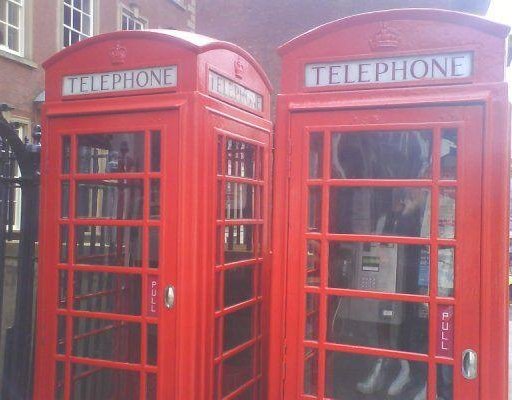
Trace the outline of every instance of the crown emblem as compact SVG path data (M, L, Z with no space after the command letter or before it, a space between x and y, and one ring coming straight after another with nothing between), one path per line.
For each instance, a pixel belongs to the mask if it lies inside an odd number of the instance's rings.
M377 32L369 42L370 46L374 51L383 50L389 50L397 48L399 46L400 40L399 34L394 30L390 28L384 23L383 23L380 30Z
M242 79L245 68L243 63L241 59L239 57L234 63L235 76L240 79Z
M113 65L117 65L124 64L126 60L127 54L127 49L119 43L117 43L110 51L110 56L111 62Z

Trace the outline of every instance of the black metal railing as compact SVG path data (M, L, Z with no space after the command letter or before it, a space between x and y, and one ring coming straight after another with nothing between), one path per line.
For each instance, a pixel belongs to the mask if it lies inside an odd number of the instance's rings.
M32 390L35 316L35 295L36 279L35 275L37 260L36 248L39 212L40 162L40 147L41 127L34 128L32 144L27 137L23 140L19 137L17 123L10 123L4 118L3 113L12 109L6 105L0 103L0 346L1 400L27 400L31 398ZM15 220L18 214L21 220Z

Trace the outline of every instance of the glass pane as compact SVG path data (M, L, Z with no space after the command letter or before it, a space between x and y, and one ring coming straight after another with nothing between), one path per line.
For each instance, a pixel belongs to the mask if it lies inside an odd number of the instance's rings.
M322 187L309 187L308 214L308 231L319 232L321 229L322 203Z
M69 181L63 181L61 184L61 217L64 218L69 218L69 202L70 192Z
M454 276L455 254L455 249L451 247L440 247L438 251L438 295L446 297L454 297Z
M304 358L304 394L312 395L316 396L317 392L318 370L318 352L316 349L306 348Z
M65 354L66 350L66 317L64 316L57 316L57 349L56 349L58 354Z
M305 336L305 340L318 340L319 320L319 295L311 293L306 293L305 312L306 310Z
M161 136L160 131L152 131L150 139L150 146L151 152L150 156L151 162L151 172L160 172L161 168Z
M223 351L226 351L236 347L250 340L253 336L253 307L249 307L229 314L224 317L224 322Z
M18 29L10 27L8 27L8 46L10 49L15 51L19 51L19 36L20 34Z
M384 292L416 294L426 295L429 291L429 281L430 261L429 246L388 243L364 242L331 242L329 249L329 279L328 283L330 287Z
M71 26L71 9L69 6L65 5L64 6L64 24L68 26Z
M82 31L85 36L89 36L91 33L91 18L88 16L84 14L82 14Z
M457 179L457 129L454 128L442 129L441 150L440 154L441 158L441 179Z
M144 165L144 137L143 133L117 133L115 134L105 134L83 135L78 135L78 154L77 167L79 173L117 173L138 172L143 171Z
M66 174L70 172L70 158L71 144L70 137L68 136L63 136L62 139L62 161L61 170L63 174Z
M20 6L12 2L8 2L8 23L13 26L18 27L20 26L19 22L20 10Z
M255 230L253 225L235 225L233 226L226 226L225 229L224 254L224 261L227 263L249 259L256 258L256 253L255 248L253 244L255 239L254 236Z
M75 231L75 263L84 264L114 266L141 266L141 250L142 228L138 227L97 226L76 226Z
M428 237L430 233L430 190L425 188L352 187L330 187L329 231L333 233L356 234L366 234L421 237Z
M158 329L157 325L153 324L148 324L147 329L147 364L152 365L157 365L157 358L158 354L157 350L158 340Z
M150 182L150 203L149 208L150 206L149 213L150 219L160 219L160 179L152 179Z
M251 299L254 295L253 287L254 281L254 266L245 266L226 270L224 273L225 278L224 287L224 307L228 307Z
M440 188L439 199L439 222L438 226L440 238L452 239L455 237L456 199L456 188Z
M146 380L146 400L157 400L157 378L156 374L148 374Z
M73 319L73 356L123 362L136 363L140 363L140 343L141 337L139 324L130 322L100 319L78 318Z
M412 303L396 301L328 296L328 306L327 337L329 342L421 353L428 353L429 331L428 327L429 317L428 303Z
M321 242L316 240L307 240L307 249L306 272L306 285L311 286L320 286L320 278L321 256Z
M82 0L82 8L83 12L88 13L90 13L90 0Z
M232 392L250 380L253 376L253 370L254 348L251 347L223 361L222 388L222 394L225 396Z
M141 311L141 275L119 274L104 272L96 272L74 271L74 302L73 307L77 310L121 314L136 315L140 315Z
M7 44L7 33L6 35L7 26L3 23L0 22L0 45L2 45L6 46ZM0 1L1 3L1 0Z
M453 391L453 366L449 365L437 365L437 395L439 400L454 400Z
M7 21L6 15L7 13L7 0L0 0L0 21L5 22Z
M331 174L332 178L351 179L418 179L431 177L432 131L415 131L382 131L360 132L332 133L332 149Z
M94 399L99 400L115 399L132 400L139 400L140 396L140 373L136 371L117 370L104 367L81 364L72 364L72 373L71 400L90 400Z
M142 219L143 189L143 180L113 180L83 181L78 181L76 191L76 218L117 219L123 220L138 219Z
M58 308L63 309L67 308L67 296L68 292L67 288L68 282L68 272L65 270L58 270L58 278L59 282L58 291L58 297L57 301L58 303Z
M73 14L72 12L73 18L73 24L72 26L75 30L80 31L81 31L81 13L77 10L73 10Z
M67 263L68 261L68 251L69 231L69 227L66 225L61 225L60 228L60 252L59 261L62 263Z
M323 138L323 133L319 132L310 134L309 153L309 178L322 178L323 174Z
M454 325L455 321L454 310L454 306L450 305L438 304L438 316L437 321L438 325L437 350L437 355L444 357L453 358L454 352Z
M159 228L155 227L150 227L149 230L149 268L158 268L159 264Z
M226 182L226 187L225 201L226 213L225 219L250 219L254 218L255 186L241 183Z
M326 368L325 383L326 396L332 399L341 400L387 400L391 399L402 400L427 400L426 393L428 370L428 363L410 361L402 359L395 359L345 353L339 353L327 350L325 368Z
M226 175L231 176L250 178L257 178L255 171L255 160L256 146L240 141L227 138L226 141Z
M56 362L56 370L55 391L55 400L64 400L64 390L65 368L65 364L62 362ZM1 5L1 0L0 3Z

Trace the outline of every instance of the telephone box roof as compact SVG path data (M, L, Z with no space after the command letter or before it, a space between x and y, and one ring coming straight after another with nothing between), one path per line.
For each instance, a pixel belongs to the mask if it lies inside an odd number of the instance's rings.
M153 30L127 31L119 31L97 35L74 44L64 49L51 57L43 63L43 67L47 69L57 62L64 58L68 57L75 52L79 52L82 48L105 41L109 40L137 38L150 38L157 40L165 41L190 50L198 54L204 53L213 50L227 50L237 54L246 60L255 68L270 91L272 90L272 86L268 77L257 61L246 51L237 45L229 42L219 40L206 36L195 33L175 30L157 29Z
M409 9L397 9L374 12L359 14L339 19L319 26L304 33L294 38L280 46L278 50L279 54L283 55L307 43L332 32L355 26L378 21L415 19L437 21L459 25L468 26L486 33L502 38L506 38L510 31L510 27L505 25L500 24L481 17L465 13L453 11L437 9L419 8L413 8Z

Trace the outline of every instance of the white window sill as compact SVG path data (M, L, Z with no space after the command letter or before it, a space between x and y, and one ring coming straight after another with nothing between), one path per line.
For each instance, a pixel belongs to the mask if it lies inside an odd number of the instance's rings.
M0 49L0 57L8 59L12 61L26 66L30 68L34 69L38 68L38 64L28 59L12 53L6 51L2 49Z

